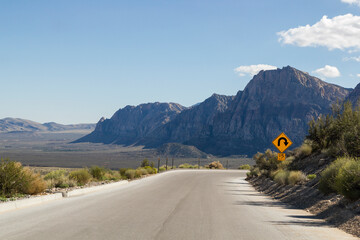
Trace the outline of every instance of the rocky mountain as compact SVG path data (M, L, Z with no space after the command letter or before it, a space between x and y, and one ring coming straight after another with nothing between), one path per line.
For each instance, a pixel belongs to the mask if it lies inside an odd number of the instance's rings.
M346 101L350 101L353 105L354 106L358 106L360 98L360 82L355 88L347 97L345 100Z
M327 83L304 72L288 66L281 69L258 72L248 84L243 91L239 91L235 97L214 94L203 102L187 109L177 104L156 103L139 105L135 107L128 106L116 112L111 119L103 119L98 123L94 132L77 141L143 145L149 148L159 147L165 143L181 143L187 145L192 145L205 152L217 155L229 155L252 154L270 147L273 139L282 132L286 133L294 143L293 147L301 143L307 132L308 123L311 119L330 112L330 105L337 100L343 101L349 94L350 90L342 87Z
M223 113L232 101L234 97L232 96L213 94L213 95L201 103L195 105L190 108L185 110L180 113L171 121L157 128L142 139L136 144L141 145L145 145L148 147L155 147L168 142L176 142L181 143L197 139L199 135L209 134L211 135L214 117L219 113Z
M227 111L222 114L217 115L214 121L212 136L202 136L206 141L193 144L203 151L218 154L239 153L243 152L254 153L257 151L262 151L266 148L271 147L272 140L281 132L285 132L296 145L300 144L307 133L308 123L313 117L316 118L321 114L329 113L331 104L337 100L342 100L349 94L349 90L323 81L304 72L288 66L281 69L265 71L259 72L248 84L243 92L239 93Z
M19 132L56 132L60 131L79 130L91 130L95 128L95 124L82 124L64 125L52 122L43 124L36 122L24 119L16 118L3 118L5 119L0 119L0 133Z
M134 143L159 127L171 121L182 111L187 108L175 103L161 103L158 102L154 103L149 103L136 106L127 106L119 110L109 119L102 118L97 124L95 130L91 133L74 142L87 142L123 144L132 144Z
M158 148L156 154L159 156L169 156L179 158L208 158L208 155L200 150L193 146L184 145L179 143L167 143L165 144L164 144Z

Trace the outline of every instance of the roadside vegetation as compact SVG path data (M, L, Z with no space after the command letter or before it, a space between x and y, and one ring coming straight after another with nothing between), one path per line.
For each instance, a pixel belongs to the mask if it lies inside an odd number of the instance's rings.
M40 171L40 173L36 173L28 167L23 167L20 163L6 159L2 159L0 163L0 201L5 201L12 200L23 197L27 195L43 194L45 191L50 192L71 188L88 186L123 180L132 180L158 173L158 169L155 166L154 162L150 162L148 159L144 159L141 163L139 167L135 169L131 168L121 168L118 170L114 170L98 166L93 166L89 168L69 169L58 169L45 172L46 171ZM159 167L160 172L177 168L182 169L199 169L198 165L193 165L185 163L174 167L164 165ZM224 169L223 165L218 161L214 161L204 167L200 166L201 169Z
M7 159L2 159L0 163L0 201L14 200L28 195L34 195L44 193L46 189L63 188L81 187L91 183L100 183L123 180L130 180L157 173L157 169L153 167L155 163L150 163L146 158L141 164L141 166L136 169L125 169L113 170L97 166L93 166L90 168L84 168L72 171L68 169L60 169L49 172L43 175L36 173L27 167L23 167L20 162L11 161Z
M279 184L288 185L304 184L309 181L316 181L315 186L318 186L319 190L325 194L333 193L340 194L351 200L360 200L360 107L354 109L350 102L342 104L334 104L332 108L332 114L321 116L317 119L312 120L309 124L309 131L308 135L301 146L292 151L288 151L286 160L281 162L277 160L277 153L269 149L262 153L256 153L253 158L257 163L250 170L248 174L248 178L257 177L261 176L270 178ZM324 170L316 174L312 173L306 175L298 168L299 164L293 164L303 161L318 161L317 156L325 156L329 161L328 165L324 167ZM318 169L313 169L314 172Z

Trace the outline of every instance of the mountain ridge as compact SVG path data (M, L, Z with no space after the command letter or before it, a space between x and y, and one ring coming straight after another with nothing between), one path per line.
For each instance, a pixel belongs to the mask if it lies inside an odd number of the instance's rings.
M68 125L60 124L53 122L43 123L43 124L33 121L25 119L19 118L14 118L9 117L1 119L0 120L0 133L19 132L56 132L60 131L79 130L91 130L95 128L95 124L70 124Z
M295 146L301 143L307 131L308 123L312 118L316 118L321 114L326 114L330 112L331 104L338 100L343 101L351 91L340 86L328 83L292 67L288 66L281 69L262 71L255 75L245 88L234 96L229 96L214 94L201 103L196 104L189 108L178 109L171 119L165 117L164 112L153 113L159 117L168 119L168 121L154 125L147 123L147 131L127 139L131 141L117 141L123 137L116 127L108 133L115 135L111 138L94 140L100 142L107 143L143 145L147 148L155 148L167 143L174 142L194 146L204 152L216 155L235 155L247 153L251 154L271 146L271 141L281 132L285 132L293 141ZM134 130L144 125L132 126ZM104 119L97 124L104 125ZM112 120L122 122L122 118ZM91 135L97 135L96 130ZM87 140L85 136L82 140Z

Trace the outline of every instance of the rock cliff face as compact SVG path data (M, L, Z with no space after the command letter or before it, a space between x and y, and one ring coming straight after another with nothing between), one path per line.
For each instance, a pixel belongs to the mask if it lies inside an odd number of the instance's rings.
M264 148L271 147L272 140L281 132L285 132L296 145L301 143L307 132L308 127L307 123L314 117L315 118L322 114L328 113L332 103L338 99L343 100L348 94L348 90L338 86L327 83L306 73L291 67L285 67L281 69L266 71L262 71L253 78L246 87L243 92L237 95L234 101L226 112L217 116L214 121L213 138L209 137L206 143L201 146L195 145L201 150L208 152L218 154L237 153L246 152L253 153L257 151L263 151Z
M130 145L134 143L159 127L169 122L178 114L186 108L176 103L156 103L143 104L136 106L127 106L124 108L120 109L109 119L102 118L97 124L95 129L92 133L81 138L74 142L95 142L108 144L109 143Z
M359 99L360 101L360 82L355 88L347 97L345 100L345 101L349 101L351 102L353 106L358 106L360 104Z
M111 119L103 119L98 123L94 132L78 141L126 144L136 144L151 148L174 142L188 145L192 145L205 152L217 155L227 155L252 154L272 146L271 142L280 132L285 132L295 144L293 146L300 144L307 133L308 123L312 118L316 118L321 114L329 113L331 104L337 100L343 101L349 94L349 90L323 81L306 73L288 66L278 70L261 71L252 79L243 91L239 91L235 97L218 95L214 94L203 102L187 109L177 104L145 104L134 107L129 106L117 111Z
M203 102L183 111L179 114L171 121L156 129L147 136L139 141L137 144L141 145L145 145L148 147L156 147L164 143L173 142L177 142L179 143L191 141L192 139L196 139L201 135L211 135L214 117L219 113L224 112L232 101L234 96L227 96L214 94Z

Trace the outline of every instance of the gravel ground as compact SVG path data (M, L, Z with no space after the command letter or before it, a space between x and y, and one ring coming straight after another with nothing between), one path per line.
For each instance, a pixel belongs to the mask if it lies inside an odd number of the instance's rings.
M324 195L317 189L315 180L311 181L304 185L289 186L287 185L280 185L269 179L264 177L257 177L249 180L250 183L259 191L281 201L292 205L298 208L304 209L320 218L324 219L331 224L355 236L360 237L360 200L352 202L339 195L334 194L328 195Z

